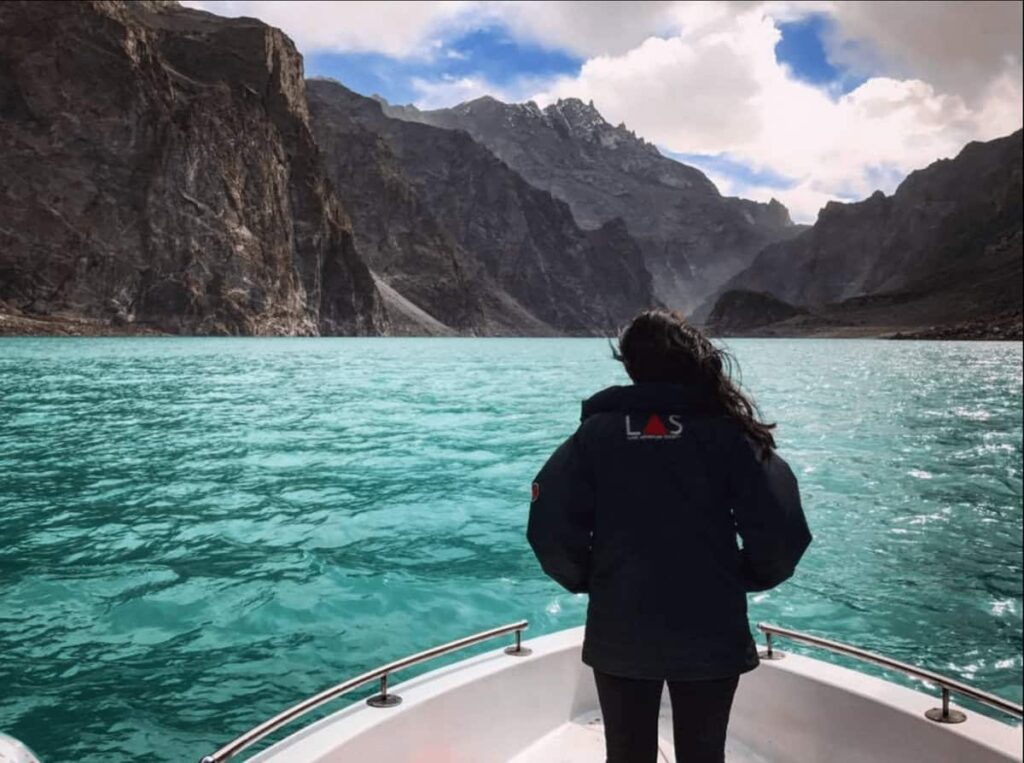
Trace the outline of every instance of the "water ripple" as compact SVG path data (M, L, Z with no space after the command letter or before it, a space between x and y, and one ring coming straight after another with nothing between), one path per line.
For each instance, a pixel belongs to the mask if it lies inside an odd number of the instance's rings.
M192 760L300 697L385 660L497 623L528 617L536 634L582 623L586 598L565 593L541 575L523 538L528 483L547 454L576 425L579 400L602 385L623 381L602 340L425 340L35 339L0 341L0 726L28 742L48 761ZM731 343L767 416L780 422L779 440L800 478L816 540L795 580L751 599L751 616L839 638L953 675L1020 702L1022 677L1021 344L747 340Z

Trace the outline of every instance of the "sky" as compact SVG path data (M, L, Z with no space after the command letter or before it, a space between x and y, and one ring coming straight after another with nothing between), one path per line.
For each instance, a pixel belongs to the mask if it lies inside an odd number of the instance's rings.
M702 169L724 193L765 201L778 197L798 222L812 222L828 200L860 200L878 189L891 194L908 172L957 153L970 140L990 140L1020 128L1022 120L1022 2L1015 1L923 2L724 0L720 2L430 2L344 2L187 0L184 4L227 16L252 16L285 30L304 55L307 76L332 76L358 92L429 109L448 106L486 94L510 102L533 100L542 106L565 96L591 100L609 123L624 123L669 156Z

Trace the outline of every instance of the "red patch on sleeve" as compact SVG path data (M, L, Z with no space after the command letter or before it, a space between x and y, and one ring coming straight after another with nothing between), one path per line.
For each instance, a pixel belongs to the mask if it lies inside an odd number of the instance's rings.
M540 486L538 482L533 482L531 486L531 503L537 501L539 497L540 490Z

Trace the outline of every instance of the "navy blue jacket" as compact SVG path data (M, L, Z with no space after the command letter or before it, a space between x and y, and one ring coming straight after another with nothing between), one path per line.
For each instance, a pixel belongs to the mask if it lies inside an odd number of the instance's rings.
M545 572L569 591L590 593L582 660L602 672L625 677L676 680L697 680L733 677L759 664L747 617L747 592L769 589L789 578L811 540L800 502L797 481L785 461L774 453L762 458L740 426L686 386L669 384L641 384L608 388L584 402L580 428L555 451L534 480L527 537Z

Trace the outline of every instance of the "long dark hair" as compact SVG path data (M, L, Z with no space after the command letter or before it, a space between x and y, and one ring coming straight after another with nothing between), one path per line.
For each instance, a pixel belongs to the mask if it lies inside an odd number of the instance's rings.
M684 384L694 387L705 394L709 403L737 421L765 457L776 447L772 431L777 424L764 422L756 405L739 387L734 380L734 370L738 371L738 364L728 352L715 346L699 329L692 325L679 312L666 310L648 310L637 315L619 335L617 349L613 349L613 356L623 364L631 379L636 383L661 382Z

